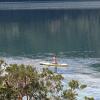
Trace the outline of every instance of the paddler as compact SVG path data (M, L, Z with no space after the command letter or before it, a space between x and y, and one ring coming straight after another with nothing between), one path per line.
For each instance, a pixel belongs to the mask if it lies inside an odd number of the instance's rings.
M55 64L55 71L57 74L57 68L56 64L59 64L57 62L56 55L54 55L52 59L52 64Z
M57 64L57 60L55 54L52 59L52 63L55 64Z

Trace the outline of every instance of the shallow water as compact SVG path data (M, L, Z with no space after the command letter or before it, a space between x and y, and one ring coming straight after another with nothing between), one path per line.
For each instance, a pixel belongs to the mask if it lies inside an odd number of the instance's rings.
M71 81L69 80L74 79L79 80L80 83L87 84L87 88L84 89L79 91L79 95L78 100L83 100L83 97L86 96L91 96L95 97L95 100L99 100L100 98L100 72L96 70L96 72L94 66L92 69L91 65L94 64L98 63L100 59L100 58L86 58L66 57L60 56L57 58L60 63L67 63L69 66L65 68L59 68L57 69L57 73L62 74L64 76L65 80L64 79L63 83L66 87L68 81ZM45 66L43 66L39 65L39 62L44 61L51 61L51 57L50 56L46 57L47 56L43 57L45 56L41 57L37 57L32 59L33 58L21 57L0 57L3 59L8 63L27 64L29 64L36 67L39 70ZM53 71L54 71L54 68L52 67L48 68Z

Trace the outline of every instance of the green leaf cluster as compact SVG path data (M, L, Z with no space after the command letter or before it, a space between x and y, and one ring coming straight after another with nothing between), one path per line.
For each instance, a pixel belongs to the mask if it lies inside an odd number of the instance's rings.
M80 84L77 80L72 80L68 83L68 87L65 91L64 88L64 86L62 84L62 80L65 78L62 75L54 73L50 70L48 68L44 68L40 71L36 70L36 68L30 65L18 64L7 64L3 61L1 59L0 64L0 68L1 72L2 72L1 67L3 65L7 68L4 71L7 73L3 76L1 75L2 73L0 73L0 100L22 100L23 95L24 96L27 96L27 100L28 100L28 97L30 98L29 100L31 100L33 98L35 100L77 100L77 96L78 96L77 90L86 88L86 85L82 84L84 85ZM94 98L89 97L85 97L85 100L94 100Z

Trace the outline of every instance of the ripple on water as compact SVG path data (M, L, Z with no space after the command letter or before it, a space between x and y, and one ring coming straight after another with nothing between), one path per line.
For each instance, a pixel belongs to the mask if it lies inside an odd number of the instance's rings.
M100 82L100 72L93 69L95 68L90 66L93 65L91 64L97 63L99 62L99 58L70 58L64 57L66 58L60 58L59 56L58 61L62 63L67 63L69 66L66 68L58 68L57 72L60 74L62 74L65 78L65 80L63 82L64 85L66 85L66 83L72 79L79 80L81 83L86 84L87 84L87 88L83 90L80 92L79 93L79 98L77 99L81 100L79 99L83 100L81 99L85 96L91 96L95 97L95 100L100 100L100 84L99 86ZM30 64L35 66L36 67L40 68L43 67L39 65L39 62L43 61L48 59L49 62L50 58L48 57L35 58L37 59L33 58L35 59L24 57L7 57L9 58L4 57L1 59L3 59L8 63L26 64ZM54 68L52 67L49 69L54 70Z

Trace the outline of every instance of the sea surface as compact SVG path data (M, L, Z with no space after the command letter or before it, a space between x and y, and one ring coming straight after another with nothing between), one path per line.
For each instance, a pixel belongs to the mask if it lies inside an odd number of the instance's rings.
M40 10L40 9L44 10L48 9L46 10L50 9L48 10L52 9L55 10L53 9L57 10L64 9L62 10L70 9L74 9L72 10L79 9L100 9L100 1L35 1L31 2L27 1L22 1L24 2L0 2L0 10L36 10L36 9Z
M87 88L79 92L79 96L78 100L84 100L83 97L86 96L93 96L96 100L100 100L100 47L100 10L98 9L90 9L86 10L82 9L72 10L53 10L47 9L49 10L1 10L0 13L0 58L5 60L7 63L30 64L40 69L44 67L39 65L39 62L44 61L51 61L52 59L53 54L57 54L57 59L59 63L67 63L69 66L66 68L58 68L57 73L61 74L66 78L63 82L64 85L66 85L68 81L72 79L76 79L80 81L81 83L86 84L87 84ZM54 71L54 67L51 67L50 70Z

